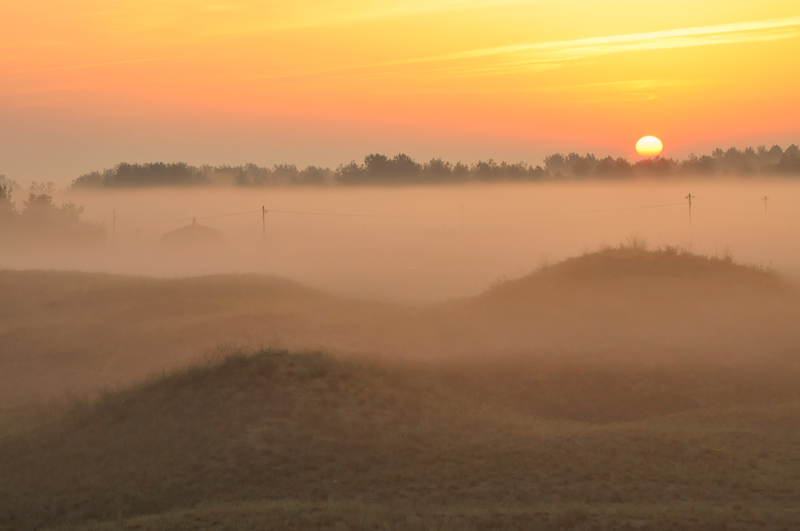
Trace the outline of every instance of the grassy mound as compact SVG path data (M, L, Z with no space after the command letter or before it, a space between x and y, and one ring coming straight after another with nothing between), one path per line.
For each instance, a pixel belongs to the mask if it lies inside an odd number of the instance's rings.
M563 363L608 362L668 365L678 359L716 365L743 363L758 366L780 357L794 356L800 346L800 298L796 289L775 273L736 264L732 260L708 258L668 249L647 251L633 245L591 253L542 269L524 278L506 282L477 297L420 307L342 299L277 278L248 275L230 275L183 279L149 279L93 274L34 271L0 271L0 426L10 407L23 408L70 394L85 395L104 385L124 384L195 362L200 354L221 344L265 345L294 350L313 350L423 362L509 358L532 358Z
M220 275L196 278L158 279L99 274L49 271L0 271L0 414L4 405L44 402L70 394L82 395L101 386L141 380L154 373L194 363L202 353L222 344L272 344L285 342L298 347L308 346L296 338L312 337L314 343L326 343L326 334L318 331L330 323L329 314L346 319L353 307L351 303L284 279L254 275Z
M778 273L768 268L738 263L729 255L723 257L698 255L669 246L649 251L641 244L604 248L598 251L567 259L555 265L546 265L527 277L502 283L489 291L488 296L501 296L513 293L524 295L526 287L544 282L570 283L574 282L589 283L604 283L617 281L638 282L643 278L676 280L681 279L703 283L735 285L752 288L785 289L787 284Z
M800 455L799 406L794 375L784 367L764 371L716 372L685 367L671 371L605 371L508 364L411 367L338 360L318 354L263 350L252 355L235 354L220 362L192 367L73 407L58 418L24 433L0 440L0 529L158 529L211 528L268 529L522 529L725 529L796 528L800 521L795 502L800 483L795 464Z
M478 317L487 331L493 331L494 351L550 353L555 356L631 362L662 363L679 358L716 363L760 362L773 356L791 355L800 345L800 330L793 323L800 321L800 293L781 276L771 270L738 264L729 258L705 257L668 248L654 251L622 246L585 254L539 270L531 275L499 284L483 294L463 303L470 314Z

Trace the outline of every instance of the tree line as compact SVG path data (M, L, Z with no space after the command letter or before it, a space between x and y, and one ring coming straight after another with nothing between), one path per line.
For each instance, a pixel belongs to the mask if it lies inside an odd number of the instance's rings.
M21 209L17 209L12 197L13 190L11 185L3 179L0 183L0 244L3 248L14 247L28 247L35 245L59 246L96 245L106 243L106 230L103 225L81 220L84 208L68 202L58 206L52 202L52 184L33 183Z
M593 154L555 153L545 158L542 165L532 166L522 162L517 163L497 162L491 159L468 165L459 162L454 164L437 158L421 164L403 153L390 157L380 154L367 155L362 163L352 162L340 165L334 169L312 166L301 169L294 165L282 164L266 167L249 164L237 166L192 166L183 162L173 163L119 164L112 169L84 174L73 181L71 188L117 188L160 186L189 186L223 184L245 187L296 185L314 186L323 185L421 184L479 182L524 181L595 178L621 178L637 176L785 174L800 174L800 147L791 144L786 150L776 145L768 149L764 146L723 150L718 148L709 155L698 156L692 153L684 160L659 157L644 159L633 163L622 157L597 158Z

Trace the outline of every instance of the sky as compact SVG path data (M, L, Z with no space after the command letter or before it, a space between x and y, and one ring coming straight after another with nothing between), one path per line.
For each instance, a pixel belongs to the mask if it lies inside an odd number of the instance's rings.
M800 60L800 5L795 1L672 0L664 3L627 0L239 0L0 0L0 173L18 181L51 180L64 185L84 172L111 167L119 162L184 161L194 164L288 163L333 166L374 153L406 153L421 161L436 157L468 163L488 159L541 163L543 156L556 151L635 157L634 145L641 136L655 135L665 143L664 157L706 152L718 147L800 142Z

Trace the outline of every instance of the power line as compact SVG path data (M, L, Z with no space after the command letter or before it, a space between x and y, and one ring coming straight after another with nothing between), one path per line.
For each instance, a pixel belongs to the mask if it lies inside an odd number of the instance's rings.
M144 226L163 225L163 224L196 220L229 217L255 213L260 213L261 209L257 210L215 215L178 218L155 220L137 224L138 227ZM115 223L123 227L123 225L119 223L118 219L115 214Z
M263 209L254 210L250 211L235 213L215 215L205 216L198 216L197 219L208 219L224 217L229 217L248 214L257 213L261 213Z
M710 200L700 197L692 196L693 200L699 200L704 203L720 206L745 206L752 205L759 202L763 201L763 198L761 199L738 203L731 203L719 202Z
M681 206L689 204L690 225L692 221L692 202L698 199L696 195L690 194L684 198L688 201L637 206L600 209L570 210L560 211L494 214L465 214L462 206L458 214L373 214L320 211L268 209L264 206L257 210L202 216L154 220L136 225L137 227L179 222L230 217L252 214L261 213L262 217L262 238L266 240L266 213L330 217L353 218L394 219L466 219L519 218L620 212ZM755 203L753 202L732 204L720 203L700 198L705 203L729 206L742 206ZM127 226L119 222L115 211L113 211L112 226L115 232L116 225ZM764 201L766 209L769 198L765 197L755 202Z
M286 214L319 216L342 217L377 218L452 218L499 218L532 217L554 215L563 215L597 213L602 213L667 207L685 205L685 202L630 207L625 207L606 209L578 210L574 211L521 213L507 214L460 214L444 215L402 214L391 215L383 214L355 214L309 211L281 210L270 209L269 212L274 213Z
M534 217L540 216L602 213L667 207L683 205L686 203L682 202L632 207L624 207L618 208L552 212L515 213L511 214L425 214L358 214L315 211L285 210L267 209L263 205L261 209L241 212L215 215L178 218L151 221L143 225L148 225L238 216L257 213L261 213L262 217L267 213L332 217L391 219L426 219L499 218Z
M282 214L305 215L315 216L338 217L371 218L385 218L389 219L394 218L453 218L453 215L426 215L404 214L390 215L392 214L355 214L324 212L304 211L284 210L278 210L270 209L269 212Z

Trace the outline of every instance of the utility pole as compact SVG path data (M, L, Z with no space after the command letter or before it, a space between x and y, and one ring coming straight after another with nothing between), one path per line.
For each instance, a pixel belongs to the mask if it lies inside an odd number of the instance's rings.
M767 205L769 198L766 196L764 196L763 201L764 199L765 215L767 214Z
M460 218L461 224L461 233L463 237L464 231L464 208L465 207L461 206Z
M116 209L112 210L112 243L115 243L116 237L116 214L115 210Z
M689 214L690 228L692 224L692 201L695 196L693 196L690 192L686 197L686 199L688 199L689 210Z
M266 232L265 217L267 212L264 205L262 205L262 239L264 244L266 244Z

